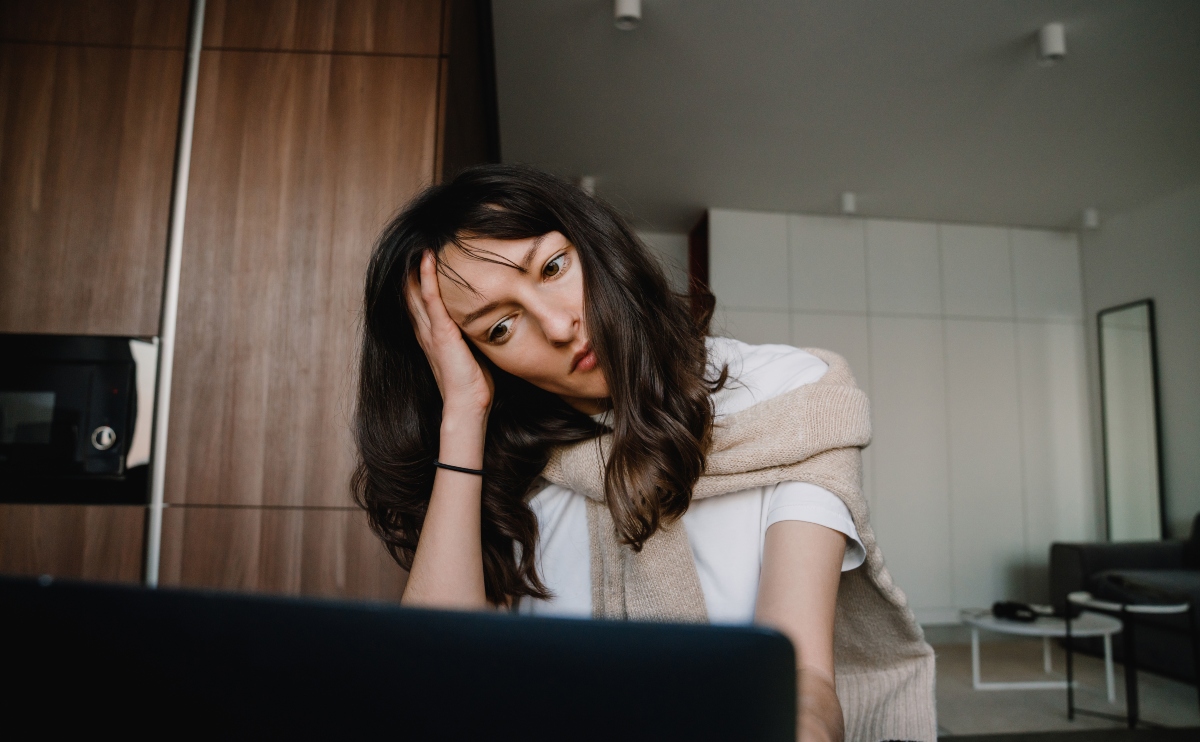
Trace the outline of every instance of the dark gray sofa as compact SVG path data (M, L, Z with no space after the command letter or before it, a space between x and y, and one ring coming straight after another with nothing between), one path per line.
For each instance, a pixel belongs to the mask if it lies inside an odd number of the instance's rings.
M1196 516L1189 540L1118 543L1056 543L1051 545L1050 562L1051 598L1056 609L1061 609L1069 592L1086 590L1099 599L1128 603L1155 603L1188 600L1200 606L1200 515ZM1200 637L1189 639L1190 625L1187 615L1141 617L1137 625L1135 649L1138 667L1192 683L1196 682L1193 642ZM1084 651L1099 652L1099 640L1078 642L1077 646ZM1123 643L1119 635L1114 642L1114 656L1123 661Z

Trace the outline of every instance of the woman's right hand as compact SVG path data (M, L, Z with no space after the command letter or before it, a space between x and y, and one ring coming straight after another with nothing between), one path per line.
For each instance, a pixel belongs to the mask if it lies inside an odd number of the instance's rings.
M461 330L449 315L441 296L436 270L436 261L432 251L426 250L421 259L418 271L409 273L406 296L417 339L430 364L443 400L443 419L456 415L487 415L493 398L494 386L491 374L475 358L462 335Z

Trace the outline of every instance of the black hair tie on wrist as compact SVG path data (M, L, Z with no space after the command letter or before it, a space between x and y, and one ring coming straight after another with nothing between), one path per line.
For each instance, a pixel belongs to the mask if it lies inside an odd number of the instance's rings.
M434 461L434 467L465 473L476 475L481 477L484 476L484 471L456 466L442 463L439 461Z

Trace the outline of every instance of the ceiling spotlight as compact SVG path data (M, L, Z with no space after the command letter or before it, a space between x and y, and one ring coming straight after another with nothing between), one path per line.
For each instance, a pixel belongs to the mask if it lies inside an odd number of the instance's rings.
M857 213L857 201L855 193L847 191L841 194L841 209L843 214L851 215Z
M1083 210L1081 219L1083 227L1090 230L1100 229L1100 214L1097 208L1090 207Z
M589 195L595 195L596 180L595 176L589 175L582 175L577 180L577 184L580 189Z
M1043 65L1052 65L1062 60L1066 53L1064 25L1060 22L1053 22L1045 25L1040 29L1038 37L1038 58Z
M623 31L629 31L635 29L639 24L641 17L641 0L614 0L614 23L617 28Z

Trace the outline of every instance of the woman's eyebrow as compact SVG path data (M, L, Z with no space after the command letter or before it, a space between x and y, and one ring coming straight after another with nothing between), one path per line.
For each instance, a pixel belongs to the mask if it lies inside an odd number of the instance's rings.
M523 258L520 264L514 264L511 266L517 268L524 273L528 273L534 257L538 251L546 236L542 235L535 238L533 243ZM493 311L500 306L500 302L493 301L476 310L469 313L463 319L462 326L468 326L483 316Z
M533 257L537 252L545 238L547 235L542 235L535 238L531 247L525 255L520 265L524 272L528 272L530 269Z
M493 311L500 306L500 302L493 301L470 313L465 316L462 323L464 327L470 325L477 320L487 314Z

